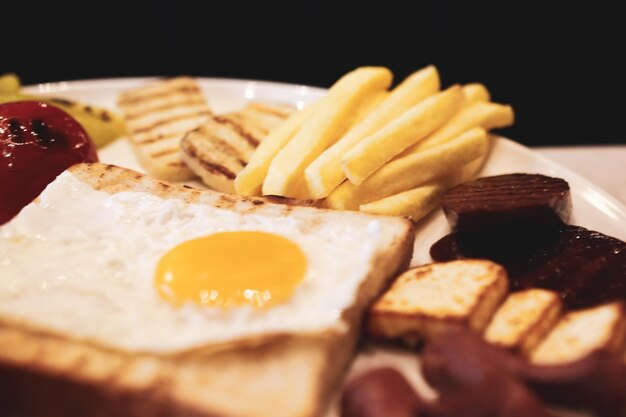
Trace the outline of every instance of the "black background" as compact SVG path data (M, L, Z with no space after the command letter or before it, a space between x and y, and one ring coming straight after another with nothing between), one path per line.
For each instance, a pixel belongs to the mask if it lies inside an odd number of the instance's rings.
M202 2L182 0L50 2L12 1L3 4L0 10L3 48L0 57L0 72L16 71L26 84L50 81L126 76L167 75L193 75L272 80L328 86L345 72L362 65L385 65L393 70L397 80L430 63L437 65L444 84L480 81L487 85L496 101L512 104L516 111L516 125L502 133L529 145L626 143L623 118L624 68L624 25L619 2L516 2L428 1L402 2L379 0L369 5L365 2Z

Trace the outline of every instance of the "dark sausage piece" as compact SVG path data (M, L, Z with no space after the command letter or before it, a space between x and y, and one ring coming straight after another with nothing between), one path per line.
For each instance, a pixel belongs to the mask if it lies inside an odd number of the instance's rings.
M569 186L565 180L536 174L523 174L519 173L487 177L464 183L450 189L442 196L442 208L453 230L475 232L484 232L502 230L503 228L519 230L553 228L568 222L571 211L571 200Z
M348 384L343 393L341 400L341 417L418 417L423 403L406 380L398 371L391 368L380 368L368 372L356 378Z
M619 355L610 354L606 352L596 352L578 361L570 364L550 366L529 366L524 375L527 383L534 390L546 401L568 407L572 407L592 410L605 417L626 417L626 364Z
M426 412L428 416L443 417L548 417L553 415L546 411L541 401L518 380L518 375L522 372L523 364L520 359L505 351L486 344L479 335L463 329L458 329L442 335L426 345L422 358L422 368L426 379L440 394L439 399L428 405Z
M494 233L474 234L458 232L446 236L431 246L431 256L436 261L445 261L467 258L483 258L492 260L501 264L507 269L512 290L538 287L558 291L567 307L571 309L591 306L615 300L626 300L626 243L606 235L577 226L565 226L554 232L539 234L520 234Z

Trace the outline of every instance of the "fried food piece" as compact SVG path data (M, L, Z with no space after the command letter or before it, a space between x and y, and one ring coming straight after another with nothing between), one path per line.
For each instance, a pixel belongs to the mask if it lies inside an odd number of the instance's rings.
M365 204L359 205L359 211L374 214L402 216L407 217L416 222L438 207L441 196L448 187L449 179L428 184Z
M442 238L431 247L430 253L434 261L448 261L456 259L475 258L488 259L501 264L507 269L512 289L543 288L559 292L564 305L569 309L590 307L617 300L626 300L626 243L615 238L582 227L567 225L555 230L539 227L526 230L515 230L514 237L508 228L491 233L454 232Z
M447 142L451 140L471 128L479 126L488 131L492 129L506 127L512 125L514 121L514 114L511 106L488 102L478 101L463 109L446 124L423 140L412 146L402 153L399 157L404 157Z
M563 307L558 293L541 289L530 289L509 295L503 304L496 312L492 320L489 324L484 334L485 340L492 344L505 348L513 352L527 355L546 335L558 321Z
M463 105L464 96L460 86L456 85L444 91L428 98L420 102L395 118L381 129L366 137L348 151L341 160L341 164L344 174L353 184L358 185L386 163L412 145L418 142L437 129L445 124Z
M429 384L441 394L435 402L427 404L426 415L434 417L552 417L556 417L547 411L539 398L526 387L520 376L525 366L519 358L505 351L486 344L479 335L461 328L454 328L426 344L421 360L423 373Z
M347 133L315 159L304 171L309 189L313 198L324 198L346 178L341 166L341 160L345 153L369 135L377 131L399 115L423 100L439 91L440 85L439 74L434 66L429 66L412 74L389 93L380 104L373 109L359 122L349 129Z
M489 102L491 97L489 92L487 88L482 84L476 83L465 84L462 88L465 99L465 105L466 107L474 103L479 102Z
M513 173L486 177L463 183L448 190L442 199L443 210L453 230L468 231L479 233L509 229L520 230L556 228L560 227L569 220L572 206L569 184L565 180L538 174Z
M410 344L424 339L429 340L444 332L452 326L463 325L477 331L482 331L505 296L508 288L508 282L505 269L492 262L480 260L466 260L446 263L436 263L412 269L399 276L390 288L371 308L367 325L368 333L375 338L395 339L400 338Z
M558 365L538 366L531 366L526 369L524 374L525 382L547 402L581 410L593 410L598 416L609 417L624 417L626 412L626 364L621 355L600 351L575 362Z
M486 157L479 157L448 176L434 181L425 185L368 203L360 205L359 210L371 214L394 215L407 217L416 222L434 210L440 205L441 197L450 187L468 180L475 176L482 166Z
M392 161L385 165L361 184L357 186L347 181L333 191L326 200L326 205L333 209L356 210L361 205L411 189L435 179L449 175L457 169L474 160L487 154L489 144L485 130L477 127L466 132L453 140L433 148Z
M267 174L268 170L273 159L278 153L298 131L314 112L319 103L316 102L308 105L302 110L292 113L287 120L269 132L254 152L245 168L239 173L235 179L234 184L237 194L248 196L258 196L262 195L262 186Z
M386 91L392 80L392 74L386 67L361 67L345 75L331 87L327 94L323 97L313 113L288 142L274 157L269 167L262 189L263 195L278 195L295 198L310 198L304 175L304 169L327 148L338 140L347 130L353 122L360 108L382 91Z
M605 351L613 353L623 353L626 343L626 319L623 302L615 302L591 308L570 312L563 317L554 328L536 348L530 353L530 362L536 365L558 365L577 361L597 351Z
M341 417L414 417L419 416L424 403L403 376L396 370L392 368L379 368L367 372L357 377L348 383L341 397Z

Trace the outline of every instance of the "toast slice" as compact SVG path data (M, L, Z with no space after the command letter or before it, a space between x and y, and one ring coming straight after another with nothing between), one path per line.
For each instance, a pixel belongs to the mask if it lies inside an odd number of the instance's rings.
M520 354L526 355L540 342L559 320L563 307L558 293L542 289L531 289L510 294L497 311L485 331L484 338L488 342Z
M193 130L206 121L212 113L196 81L187 77L178 77L165 80L161 80L149 85L127 91L121 94L118 100L118 105L121 110L127 126L132 147L143 168L152 175L162 180L181 181L190 179L195 176L182 160L180 154L180 142L186 133Z
M239 112L212 116L198 128L186 134L180 144L182 157L184 161L203 181L206 185L215 190L235 195L234 182L235 177L247 164L253 152L269 131L286 119L293 110L283 106L255 103L251 103Z
M342 314L342 330L302 334L285 334L251 345L240 345L218 351L197 349L179 354L164 354L129 351L104 346L53 331L34 331L0 315L0 415L12 414L36 416L149 416L215 416L304 417L321 415L354 353L360 321L366 308L380 293L394 276L408 266L415 234L411 223L404 219L272 204L263 199L238 197L166 183L126 169L100 164L78 164L68 170L69 174L98 191L111 194L130 191L145 192L176 203L206 204L246 216L264 216L269 221L297 221L312 234L324 223L335 222L371 229L379 236L377 253L352 299L352 303Z
M377 338L394 339L400 338L410 344L435 337L452 326L463 325L477 331L483 330L506 295L508 288L508 280L504 268L497 264L484 260L462 260L431 264L409 270L400 276L391 287L373 306L369 311L368 328L369 334Z
M626 347L626 324L625 305L619 301L594 307L570 312L564 315L554 328L530 354L530 362L536 365L562 365L580 360L597 351L603 351L621 355Z

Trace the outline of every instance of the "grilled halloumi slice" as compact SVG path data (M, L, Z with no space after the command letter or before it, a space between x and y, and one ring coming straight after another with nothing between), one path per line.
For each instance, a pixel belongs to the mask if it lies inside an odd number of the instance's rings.
M596 351L605 351L613 353L622 353L626 346L626 312L624 304L620 302L614 302L599 306L570 312L563 316L554 328L530 354L530 362L537 365L562 365L579 360Z
M286 106L257 103L251 103L240 111L211 117L199 127L185 136L180 144L181 152L184 161L210 188L227 193L235 194L234 183L235 177L246 165L258 145L269 132L288 117L294 109Z
M430 264L410 270L399 276L389 290L374 304L369 313L368 330L369 334L377 338L396 339L400 338L412 345L419 340L435 337L452 326L463 325L477 331L483 331L504 298L508 289L508 279L504 268L497 264L484 260L460 260L450 262Z
M195 176L182 160L180 153L180 142L186 133L195 129L208 120L212 113L196 81L186 76L158 81L152 84L124 92L119 97L118 104L123 114L134 151L139 161L148 173L160 179L172 181L180 181L190 179Z
M484 333L485 340L503 348L526 355L535 347L558 322L562 309L562 303L558 293L542 289L529 289L509 295L502 305L496 312Z

